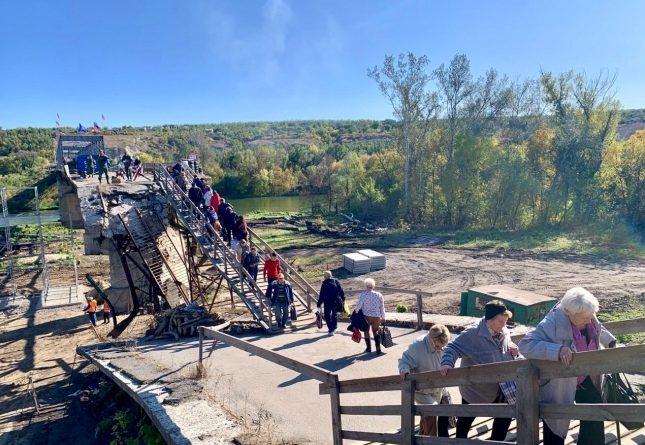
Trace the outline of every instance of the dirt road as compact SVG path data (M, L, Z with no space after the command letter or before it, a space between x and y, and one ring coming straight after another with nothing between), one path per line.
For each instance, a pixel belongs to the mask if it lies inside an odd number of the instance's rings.
M426 306L429 312L447 314L459 314L460 292L472 286L499 283L560 298L566 290L575 286L587 287L601 302L601 312L617 312L645 307L645 262L634 261L619 263L609 263L596 257L571 254L539 254L516 251L450 249L438 247L411 247L409 248L379 249L387 257L387 269L363 275L353 276L342 268L341 254L354 251L346 248L340 249L317 248L313 249L299 249L285 252L285 256L298 265L298 258L309 257L308 263L314 263L312 255L326 259L312 266L302 266L303 271L310 275L316 271L321 272L329 266L346 288L361 288L364 278L373 277L378 285L422 290L436 293L436 297ZM399 295L386 296L387 310L393 310L397 303L402 302L411 307L415 307L414 297ZM312 280L317 286L320 281Z
M7 316L0 312L0 413L0 445L17 445L37 443L67 444L72 443L79 445L96 443L94 436L94 419L88 419L95 414L86 412L87 408L79 402L78 390L83 379L81 374L87 363L76 357L76 345L89 344L100 341L89 326L88 318L79 307L34 310L38 298L31 300L33 306L23 313ZM120 339L141 337L147 328L151 316L141 316L136 318ZM34 414L33 401L26 390L28 375L32 376L42 408L41 415ZM104 337L108 332L110 325L98 326L98 333Z

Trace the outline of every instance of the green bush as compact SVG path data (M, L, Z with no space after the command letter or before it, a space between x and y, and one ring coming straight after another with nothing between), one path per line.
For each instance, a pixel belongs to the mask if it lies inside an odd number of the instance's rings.
M405 313L409 311L409 308L404 304L397 304L396 308L396 312L399 313Z

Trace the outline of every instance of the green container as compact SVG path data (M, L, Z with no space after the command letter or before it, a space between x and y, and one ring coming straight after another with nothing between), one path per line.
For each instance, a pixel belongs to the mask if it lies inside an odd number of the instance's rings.
M501 300L513 314L512 321L520 324L533 326L537 325L558 301L554 298L522 290L516 289L503 285L487 285L469 289L467 292L462 292L461 296L460 315L479 317L484 316L484 307L486 303L492 300Z

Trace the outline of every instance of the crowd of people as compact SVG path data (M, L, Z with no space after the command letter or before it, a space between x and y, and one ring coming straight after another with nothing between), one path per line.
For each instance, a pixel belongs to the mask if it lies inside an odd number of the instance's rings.
M96 173L100 184L104 176L106 184L110 184L110 177L109 170L112 165L110 158L106 155L104 151L100 150L98 155L89 154L85 156L77 156L76 161L77 171L82 178L93 178ZM139 158L133 158L127 149L117 164L116 173L113 178L119 178L120 181L135 181L138 177L143 176L143 164Z
M526 358L559 361L568 366L574 353L595 350L605 347L616 347L616 338L601 325L596 317L599 307L597 299L584 288L576 287L567 291L561 300L532 331L525 335L517 345L513 343L506 325L512 314L502 302L497 300L488 302L485 306L485 315L478 323L467 328L452 340L446 326L434 325L431 330L409 345L399 361L399 372L403 380L411 373L438 371L441 376L449 375L459 358L461 367L516 360ZM602 376L583 375L577 377L552 379L540 382L540 402L545 403L565 404L582 403L601 403ZM462 404L481 404L492 403L515 404L516 390L514 381L459 386ZM563 445L569 429L569 419L543 419L543 444L548 445ZM581 420L577 441L581 445L604 445L604 422ZM448 437L449 417L424 416L421 420L420 435ZM449 393L443 388L417 391L415 398L418 403L431 404L450 403ZM494 418L490 440L504 441L512 420L508 418ZM456 419L456 438L466 438L475 418L468 416L462 416Z

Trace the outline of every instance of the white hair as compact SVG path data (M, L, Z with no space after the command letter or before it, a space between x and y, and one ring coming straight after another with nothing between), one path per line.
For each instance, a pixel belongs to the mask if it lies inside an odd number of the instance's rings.
M364 284L367 289L373 289L375 286L375 280L371 278L368 278L364 280Z
M584 314L593 315L597 313L599 309L599 303L592 293L582 287L575 287L568 290L560 302L560 304L564 310L571 314Z
M332 272L327 270L323 272L323 275L325 279L328 279L332 277Z

